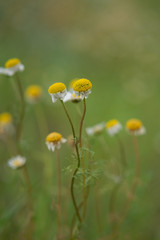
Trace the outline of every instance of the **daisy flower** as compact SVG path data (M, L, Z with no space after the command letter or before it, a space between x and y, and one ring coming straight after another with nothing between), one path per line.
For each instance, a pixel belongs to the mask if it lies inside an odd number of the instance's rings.
M13 132L12 117L10 113L6 112L2 113L0 115L0 132L1 134L6 133L11 133Z
M42 94L42 88L40 86L36 85L30 85L26 90L25 92L26 98L29 103L37 103L40 98L41 98Z
M61 134L56 132L53 132L49 134L46 138L46 144L48 148L48 150L54 151L56 149L54 148L59 149L60 149L62 143L65 143L67 140L63 138Z
M15 58L11 59L10 59L5 63L5 67L0 67L0 74L3 74L8 76L12 76L17 72L25 71L24 70L24 66L20 61L19 59Z
M142 123L139 119L131 119L127 121L126 125L126 129L130 134L135 135L144 135L146 132L146 130Z
M109 135L112 136L113 136L119 132L122 128L122 126L118 120L114 119L111 120L106 123L106 129Z
M12 157L12 158L8 160L8 164L12 169L16 169L20 168L24 166L26 162L26 158L19 155L18 156Z
M58 82L56 83L55 83L49 87L48 91L51 96L53 104L54 103L58 100L58 99L63 100L67 93L67 90L65 84L61 83L62 82Z
M83 79L85 78L81 79L80 79L73 82L72 87L73 90L76 96L80 96L83 99L88 97L88 96L91 92L92 87L92 83L87 79Z
M70 101L74 103L77 103L81 101L82 100L81 96L77 96L73 93L69 92L68 91L65 97L64 96L63 102L67 102Z
M86 128L86 131L87 135L92 136L96 134L98 134L102 132L105 126L105 123L101 123L97 124L91 127Z

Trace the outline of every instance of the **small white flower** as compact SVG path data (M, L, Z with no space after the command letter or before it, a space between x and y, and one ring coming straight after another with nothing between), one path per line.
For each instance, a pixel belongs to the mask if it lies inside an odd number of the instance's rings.
M106 125L106 129L107 131L110 136L113 136L119 132L122 128L122 126L118 120L114 119L109 121L108 121Z
M19 59L13 58L15 59L10 59L6 62L5 67L0 67L0 74L3 74L8 76L12 76L17 72L25 71L24 70L24 66L20 61Z
M146 129L143 125L141 121L138 119L131 119L127 121L126 125L126 129L130 134L138 136L139 135L144 135L146 133Z
M63 100L67 93L67 90L65 84L64 84L60 82L56 83L55 83L49 87L48 91L51 96L53 104L54 103L58 100L58 99Z
M62 143L65 143L67 140L62 137L62 135L56 132L53 132L49 134L46 138L46 144L49 150L51 150L53 153L56 148L59 149L60 149Z
M86 128L86 131L87 135L93 136L94 134L98 134L102 132L105 126L105 123L100 123L98 124L97 124L92 127L90 127Z
M80 79L73 82L72 87L73 91L75 95L76 96L80 96L82 99L83 101L83 99L88 97L88 96L91 92L92 87L92 83L87 79L83 79L85 78L81 79Z
M82 97L81 96L77 96L73 93L71 92L67 92L67 93L63 100L65 102L70 101L76 103L80 102L82 99Z
M25 165L26 161L26 158L19 155L18 156L12 157L12 158L8 160L8 164L12 169L16 169L20 168Z

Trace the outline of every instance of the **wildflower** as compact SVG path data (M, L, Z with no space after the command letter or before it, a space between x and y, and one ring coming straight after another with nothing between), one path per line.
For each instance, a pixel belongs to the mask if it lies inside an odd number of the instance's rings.
M77 103L81 101L82 100L81 96L76 96L74 93L68 92L67 93L63 100L65 102L70 101L74 103Z
M88 96L91 92L92 87L92 83L87 79L80 79L75 81L74 81L72 85L72 88L76 96L81 96L82 99L89 97Z
M101 133L103 131L105 124L104 123L100 123L98 124L97 124L92 127L90 127L86 128L86 131L87 135L93 136L93 135Z
M15 58L11 59L10 59L5 63L5 67L0 67L0 74L3 74L9 76L13 76L16 72L23 71L24 71L24 65L21 63L19 59Z
M52 102L54 103L58 100L57 99L63 100L67 93L67 90L65 84L64 84L60 82L56 83L55 83L49 87L48 91L52 98Z
M12 169L16 169L20 168L24 166L26 162L26 158L19 155L18 156L12 157L12 158L8 160L8 164Z
M6 112L2 113L0 115L0 134L8 133L12 133L13 132L12 117L10 113Z
M146 130L142 123L139 119L131 119L127 121L126 125L126 129L130 134L137 135L144 135L146 132Z
M67 140L63 138L61 134L56 132L53 132L49 134L46 138L46 144L49 150L53 151L56 149L54 148L60 149L62 143L65 143Z
M26 90L25 94L26 96L27 101L30 103L35 103L41 98L42 94L42 88L40 86L36 85L30 85Z
M122 128L122 126L118 120L114 119L111 120L106 123L106 129L109 135L113 136L119 132Z

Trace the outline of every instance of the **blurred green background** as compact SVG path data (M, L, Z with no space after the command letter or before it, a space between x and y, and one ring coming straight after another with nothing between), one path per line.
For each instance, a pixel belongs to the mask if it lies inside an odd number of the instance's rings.
M160 59L160 34L159 30L160 22L160 2L156 0L151 1L137 0L58 0L35 1L13 0L4 1L0 0L0 67L10 58L19 58L25 66L25 70L20 76L24 89L31 84L40 84L44 90L43 99L40 106L27 106L24 128L24 140L22 144L27 157L34 186L39 193L36 204L38 224L35 239L53 239L53 233L46 231L47 226L52 226L52 216L48 217L46 208L50 203L50 199L44 196L50 196L52 189L51 178L45 190L42 169L49 163L50 176L52 163L48 160L42 161L38 160L44 147L43 155L52 158L52 154L48 153L44 146L45 139L40 140L37 122L37 114L42 114L48 123L48 130L42 129L42 136L54 130L62 132L65 137L70 134L70 127L64 114L59 104L53 105L47 91L48 87L55 82L64 82L67 86L72 79L84 77L89 79L93 85L93 90L87 101L87 112L85 126L91 126L99 122L117 118L124 125L127 120L134 117L141 119L147 130L147 134L139 139L142 159L141 182L136 199L125 223L122 230L124 233L121 239L148 240L160 240L160 194L159 190L160 178L160 128L159 97L160 85L159 81L160 73L159 63ZM11 157L5 144L0 143L1 169L0 177L1 185L1 206L0 236L4 239L24 239L13 235L18 236L20 219L16 214L19 197L22 207L24 199L22 199L23 191L21 184L18 184L20 176L7 167L6 160ZM18 105L18 101L13 90L15 89L14 80L0 75L0 112L7 111L11 112L16 122ZM89 227L85 230L87 239L98 239L92 221L92 210L88 216ZM128 155L128 161L134 167L132 150L130 137L124 131L123 136ZM66 168L69 155L69 149L65 146L63 154ZM76 123L78 118L74 106L68 105L69 109L72 113ZM42 192L39 192L39 187L42 183L43 187ZM107 227L107 222L104 221L103 225ZM105 210L105 201L102 206ZM111 140L111 145L115 140Z

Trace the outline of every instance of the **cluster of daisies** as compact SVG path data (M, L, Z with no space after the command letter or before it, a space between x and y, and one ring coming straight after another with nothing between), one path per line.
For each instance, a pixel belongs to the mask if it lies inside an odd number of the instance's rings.
M83 78L81 79L76 79L71 82L70 85L69 91L67 91L66 84L59 82L55 83L49 87L48 91L54 104L58 100L64 102L71 101L77 103L88 97L91 92L92 87L92 83L87 79ZM118 120L114 119L109 121L105 124L106 123L101 123L94 126L86 128L86 133L91 136L95 134L100 133L105 127L109 135L113 136L119 132L122 128L121 124ZM12 76L19 72L24 71L24 66L19 59L15 58L7 61L4 67L0 67L0 73L8 76ZM11 114L6 112L0 114L0 138L6 134L12 133L14 132L13 121ZM27 102L32 104L37 103L41 99L43 92L41 87L37 85L30 85L25 91L25 95ZM61 134L56 132L51 132L46 138L46 144L49 150L53 151L60 148L62 143L66 142L66 139L63 138ZM143 135L146 131L141 121L137 119L130 119L126 124L126 130L130 133L134 135ZM22 167L26 163L26 159L21 156L17 156L9 160L9 166L15 169Z

